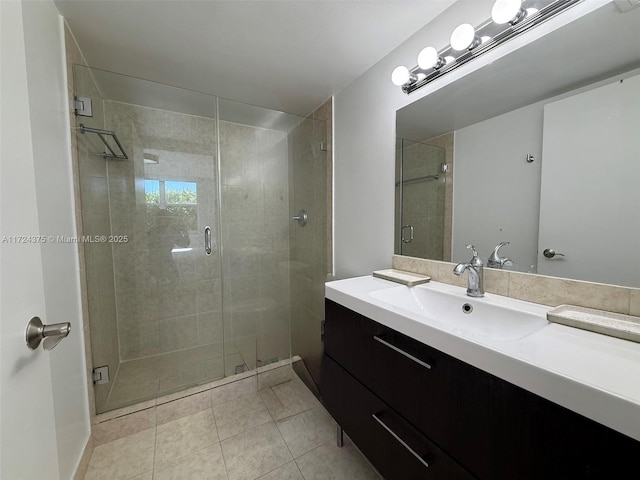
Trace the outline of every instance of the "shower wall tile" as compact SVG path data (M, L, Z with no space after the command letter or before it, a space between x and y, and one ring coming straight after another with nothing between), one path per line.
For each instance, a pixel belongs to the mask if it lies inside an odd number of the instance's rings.
M220 310L204 313L198 313L197 317L198 325L198 335L199 343L203 345L223 342L223 329L222 312Z
M257 309L253 311L243 312L235 312L230 315L231 321L231 334L230 339L239 339L247 337L256 337L258 333L258 329L260 320L260 313ZM251 308L250 304L247 308Z
M190 316L166 319L160 320L158 325L159 329L160 347L162 351L173 351L190 347L198 344L198 319L196 314Z
M130 324L124 323L119 323L118 326L120 353L120 357L122 361L130 360L151 355L156 355L161 353L160 346L159 326L157 320L149 322L145 322L135 321Z
M195 282L196 296L196 307L198 312L204 312L220 310L222 307L220 281L218 278L213 280L202 280Z

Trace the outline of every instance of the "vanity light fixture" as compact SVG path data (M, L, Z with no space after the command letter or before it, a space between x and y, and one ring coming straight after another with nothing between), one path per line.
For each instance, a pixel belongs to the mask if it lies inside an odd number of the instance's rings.
M496 0L492 7L491 16L493 22L500 25L508 23L514 25L523 19L527 15L527 11L522 6L522 0Z
M433 47L429 46L420 51L417 59L419 68L426 70L432 68L437 70L446 64L446 60L438 54L437 50Z
M471 50L479 45L481 42L480 38L476 35L474 27L470 23L465 23L458 26L453 32L450 39L451 48L456 51Z
M459 25L453 32L450 39L450 45L438 51L429 45L420 51L416 66L410 69L405 66L397 66L392 73L392 82L402 88L403 92L409 94L460 66L540 24L583 0L496 0L493 5L490 18L477 27L467 23Z
M404 66L397 66L392 73L392 82L397 86L401 86L407 83L417 80L417 76L412 76L408 68Z

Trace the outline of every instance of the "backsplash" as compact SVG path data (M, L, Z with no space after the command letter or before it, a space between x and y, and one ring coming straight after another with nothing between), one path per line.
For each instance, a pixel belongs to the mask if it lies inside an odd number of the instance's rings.
M487 292L550 306L568 304L631 315L640 316L640 289L573 280L523 273L485 268L484 273L484 287ZM400 270L429 275L434 281L463 287L467 286L467 275L459 277L453 274L454 263L394 255L392 259L392 268Z

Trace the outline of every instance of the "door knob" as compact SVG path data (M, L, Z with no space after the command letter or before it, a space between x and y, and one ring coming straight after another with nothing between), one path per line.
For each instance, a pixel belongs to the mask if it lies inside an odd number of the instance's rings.
M553 258L556 256L565 256L564 254L556 252L552 249L548 248L543 251L543 253L544 257L549 258Z
M43 347L46 350L52 350L63 339L70 333L71 325L67 322L48 325L44 325L39 317L33 317L29 322L26 329L26 341L27 345L31 350L35 350L44 338Z
M305 210L301 210L298 214L298 215L291 218L292 221L297 221L300 226L303 227L307 224L308 220L308 215L306 211Z

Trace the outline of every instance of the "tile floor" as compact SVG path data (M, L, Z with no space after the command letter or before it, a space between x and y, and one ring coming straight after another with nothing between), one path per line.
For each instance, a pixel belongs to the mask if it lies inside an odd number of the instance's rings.
M336 424L320 403L294 374L290 381L259 390L258 379L254 376L151 408L95 425L93 434L95 447L85 476L86 480L102 479L161 480L167 479L256 480L380 480L379 476L346 438L343 449L336 446Z

